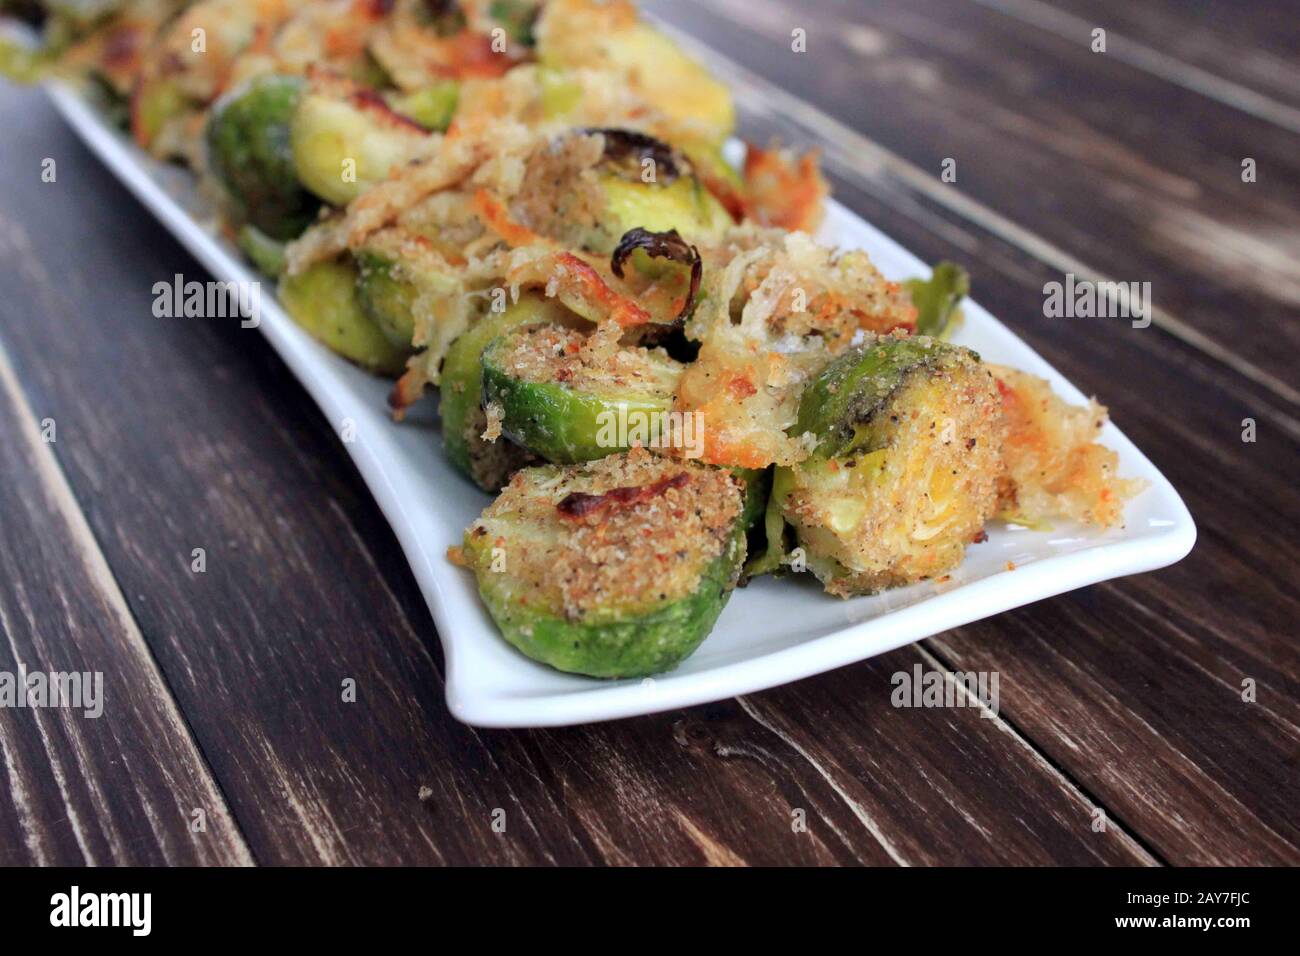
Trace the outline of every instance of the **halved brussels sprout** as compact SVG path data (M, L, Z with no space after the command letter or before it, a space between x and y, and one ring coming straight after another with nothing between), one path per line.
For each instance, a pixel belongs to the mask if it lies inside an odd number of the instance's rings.
M886 336L845 352L833 361L807 386L801 397L797 421L791 434L813 433L817 440L815 451L820 458L840 457L864 447L871 448L876 441L873 429L880 424L879 415L897 392L916 376L930 369L979 362L978 356L966 349L945 344L934 338L922 336Z
M522 328L501 337L486 348L482 361L483 402L489 416L498 415L502 433L521 446L552 462L569 463L598 459L638 444L652 448L674 440L668 415L682 366L661 350L627 346L559 326Z
M451 122L458 104L460 87L458 82L449 80L421 89L392 97L389 102L393 110L416 121L427 130L441 132L447 129Z
M428 262L421 262L402 255L400 242L377 242L359 249L354 256L359 270L358 293L363 308L396 346L410 350L419 330L435 327L438 333L421 339L421 344L439 350L448 347L453 338L462 331L467 318L447 307L447 297L456 297L464 291L461 282L448 272L441 271Z
M333 206L345 206L368 188L385 179L392 170L409 162L426 146L429 134L417 122L391 110L377 94L364 89L345 87L341 82L315 83L303 92L292 119L290 134L293 162L299 179L306 188Z
M654 232L678 231L690 239L701 240L715 237L732 225L730 216L712 194L694 176L684 177L662 186L631 181L615 176L602 178L602 186L606 199L606 216L600 225L602 232L616 239L635 227Z
M414 308L419 291L414 282L401 276L397 264L386 256L362 249L354 256L358 270L358 295L362 308L396 347L410 349L414 334Z
M257 77L217 102L206 128L207 157L211 170L227 189L235 221L249 223L270 239L285 240L296 237L311 223L321 203L301 185L295 169L290 142L290 125L303 87L302 78L288 76L270 75Z
M533 30L541 10L542 0L492 0L488 9L489 16L503 28L511 41L522 46L532 47L536 41Z
M773 497L780 500L783 516L794 528L809 565L830 593L848 596L933 577L954 567L995 511L1002 436L1000 406L995 381L973 352L929 338L887 337L849 351L831 363L803 394L797 429L811 432L819 439L814 456L791 468L777 468Z
M639 449L584 465L532 467L518 472L503 493L465 533L463 556L477 578L480 594L506 640L530 657L563 671L610 678L647 676L671 669L698 647L712 627L735 586L745 554L741 481L729 471L661 457Z
M381 374L396 375L403 371L408 352L393 345L375 323L368 318L362 309L356 293L356 269L349 260L318 262L300 274L284 276L277 292L281 305L298 324L333 351L363 367Z
M701 65L685 54L672 39L648 24L627 17L626 6L589 0L578 2L546 3L537 29L539 62L544 66L557 69L591 68L617 71L626 76L633 89L681 127L695 130L701 139L714 143L724 142L734 129L735 115L730 91ZM593 23L599 35L593 38Z
M692 242L715 238L733 225L731 216L695 175L690 160L667 144L642 133L620 129L599 129L605 140L604 160L599 181L604 200L603 212L595 226L596 239L590 246L596 251L609 251L628 232L637 228L653 233L679 232Z
M731 216L694 174L690 160L667 144L641 132L619 128L577 128L534 151L528 161L523 182L513 204L530 227L538 233L598 254L610 254L627 233L636 229L662 234L677 231L688 242L706 243L718 238L734 224Z
M453 342L443 362L440 390L439 414L441 419L444 445L450 460L484 490L498 491L515 470L536 460L528 453L502 437L491 443L481 438L488 424L481 402L482 392L481 360L484 349L496 338L523 324L561 322L570 314L556 302L538 294L526 293L502 312L490 312Z

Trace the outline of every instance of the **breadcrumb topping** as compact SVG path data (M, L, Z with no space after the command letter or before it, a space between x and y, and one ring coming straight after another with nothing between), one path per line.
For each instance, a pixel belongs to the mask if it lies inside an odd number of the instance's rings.
M522 330L508 337L494 353L494 361L511 376L525 382L565 384L581 391L614 390L621 394L666 398L671 396L683 366L668 356L663 350L619 346L616 338L596 333L589 335L559 326L541 326Z
M521 471L467 533L467 546L474 550L482 572L490 566L492 548L504 555L512 585L533 604L573 620L603 610L639 609L681 599L696 592L706 568L730 549L742 506L742 481L730 472L653 455L639 448L583 466L564 468L548 466Z
M504 419L504 409L498 402L488 402L483 407L485 415L486 425L481 436L484 441L494 442L502 435L502 423Z
M1003 449L1004 470L999 478L999 513L1010 520L1031 524L1055 517L1106 527L1122 522L1124 503L1145 487L1145 481L1118 477L1118 454L1096 440L1107 419L1107 410L1094 400L1084 407L1072 406L1053 393L1048 382L1031 374L999 366L991 366L1001 397L1001 408L1007 431Z

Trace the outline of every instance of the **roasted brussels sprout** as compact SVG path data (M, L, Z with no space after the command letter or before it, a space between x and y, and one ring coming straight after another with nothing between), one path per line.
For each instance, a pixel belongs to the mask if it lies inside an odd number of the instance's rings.
M848 597L935 576L959 564L966 544L974 540L996 509L1002 423L998 393L992 375L973 352L926 337L888 337L850 350L831 363L807 388L801 402L796 430L813 434L818 442L813 456L796 466L777 469L773 496L781 501L783 517L793 525L809 566L830 593Z
M439 260L423 261L400 255L401 242L364 246L354 256L358 267L358 293L363 309L397 347L410 350L416 342L434 350L434 362L439 361L451 343L466 327L470 317L451 305L465 292L462 285Z
M414 281L401 277L398 265L389 257L362 249L355 256L358 273L358 297L364 311L396 347L410 349L414 334L414 310L419 291Z
M500 312L490 312L453 342L446 355L442 369L439 412L442 424L444 446L451 461L484 490L497 491L518 467L537 461L533 456L503 437L490 442L481 437L489 425L481 403L482 389L481 359L484 349L496 338L523 324L563 322L570 315L558 303L537 294L526 293L516 302Z
M460 87L458 82L449 80L422 89L392 97L389 102L393 110L414 120L426 129L432 131L445 131L451 122L458 104Z
M333 351L363 367L384 375L398 375L404 367L408 352L393 345L379 328L363 311L356 295L356 269L349 260L335 260L317 263L300 274L285 276L280 282L278 294L280 302L294 321Z
M718 238L734 224L731 216L694 173L690 160L667 144L643 133L619 128L578 128L565 133L531 155L514 207L531 228L538 233L604 256L613 252L627 233L639 229L649 234L664 235L677 231L686 243L705 243Z
M534 27L541 10L542 0L491 0L488 10L489 16L503 28L511 41L522 46L530 47L535 45Z
M510 332L489 345L482 357L483 403L489 417L498 416L502 433L519 445L551 462L568 463L597 459L639 444L649 447L664 447L677 441L668 416L682 366L661 350L619 346L598 333L588 337L579 331L558 326L538 326Z
M625 76L630 86L677 125L697 131L700 138L716 144L725 141L733 131L735 116L730 91L701 65L685 54L677 43L652 26L629 17L625 5L604 3L599 0L552 0L546 3L536 28L538 58L543 66L558 69L594 68L615 71Z
M668 671L696 649L708 633L734 588L745 555L741 480L727 470L659 457L639 449L584 465L531 467L518 472L501 495L465 533L463 555L477 577L480 594L506 639L529 657L565 671L607 678L636 677Z
M418 122L391 110L378 94L334 78L312 82L302 93L289 128L294 168L302 185L331 205L345 206L372 185L384 180L394 168L404 165L426 148L429 134Z
M689 160L666 144L642 133L619 129L592 130L604 136L605 147L599 180L604 199L603 213L596 225L597 239L589 243L593 251L609 251L630 231L639 229L649 233L663 234L678 231L691 242L714 238L732 225L732 218L695 174Z
M601 249L633 228L641 228L653 232L679 231L691 240L703 240L715 237L731 225L731 218L713 196L693 177L682 178L658 187L610 175L603 180L602 185L606 200L606 217L598 227L605 238L599 245Z
M255 78L218 102L207 124L206 137L209 167L227 190L234 220L250 224L271 240L288 240L300 234L315 216L320 202L299 183L290 146L290 125L304 84L300 77L269 75Z

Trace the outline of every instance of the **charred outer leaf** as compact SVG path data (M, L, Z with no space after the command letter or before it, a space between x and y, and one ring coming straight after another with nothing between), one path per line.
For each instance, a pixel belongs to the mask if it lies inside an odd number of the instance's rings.
M638 227L626 231L611 256L611 271L621 280L624 276L624 263L638 248L652 258L664 259L684 264L690 267L690 281L686 299L675 320L682 323L691 314L702 279L702 259L697 248L683 239L675 229L665 232L654 232Z
M587 135L601 134L604 138L604 158L617 163L625 163L631 160L638 164L648 157L655 163L656 180L666 186L688 170L684 169L685 160L667 143L644 133L620 128L608 128L590 127L582 130Z

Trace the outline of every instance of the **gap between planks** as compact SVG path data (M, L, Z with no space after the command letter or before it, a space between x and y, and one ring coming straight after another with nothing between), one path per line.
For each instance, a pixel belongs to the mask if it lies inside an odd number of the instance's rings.
M953 668L928 649L921 640L911 645L927 664L944 675L945 683L952 685L967 707L976 709L1023 750L1074 798L1091 809L1102 808L1106 819L1137 859L1146 866L1163 866L1167 863L1140 839L1130 828L1053 761L1013 725L970 693L963 682L953 680ZM795 740L761 715L759 706L746 697L736 697L736 702L750 718L783 741L815 770L856 816L863 826L893 860L901 866L914 865L890 841L881 828L849 794L842 784L803 747Z
M1102 809L1108 824L1113 827L1136 855L1143 857L1147 866L1168 866L1168 861L1140 838L1134 829L1124 822L1062 767L1052 759L1010 721L990 708L976 696L971 695L966 684L953 678L954 668L937 653L926 646L925 641L919 641L914 645L922 657L943 674L946 683L951 683L966 702L988 716L998 728L1029 751L1045 770L1078 799L1093 809Z
M728 81L748 109L759 115L777 115L805 127L823 142L823 163L832 173L851 182L871 174L879 183L886 173L931 201L1057 271L1099 284L1117 281L1034 232L1010 220L983 203L965 195L798 96L788 92L689 35L657 15L646 10L645 16L698 58L704 58L715 72ZM1300 391L1164 309L1152 307L1149 315L1154 326L1215 361L1227 367L1291 405L1300 408ZM1271 417L1294 438L1300 439L1300 421L1290 412L1265 405ZM714 6L715 12L744 29L749 29Z
M833 775L814 758L810 752L791 736L761 716L757 707L746 697L736 697L735 701L752 720L782 741L811 767L829 786L894 862L901 866L907 867L912 865L892 843L881 828L858 802L854 800Z
M139 658L151 684L149 696L158 701L164 718L180 740L192 751L195 769L223 833L228 834L227 843L239 865L252 866L255 862L241 830L234 819L224 794L179 708L174 695L151 652L137 622L52 449L36 438L33 424L37 421L10 361L4 343L0 340L0 392L8 399L20 420L32 426L27 445L37 469L37 476L49 496L49 500L65 523L73 543L78 548L85 572L99 591L104 602L114 612L130 651Z

